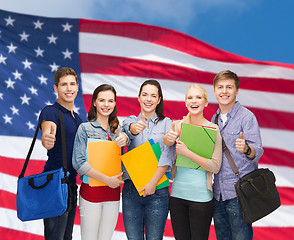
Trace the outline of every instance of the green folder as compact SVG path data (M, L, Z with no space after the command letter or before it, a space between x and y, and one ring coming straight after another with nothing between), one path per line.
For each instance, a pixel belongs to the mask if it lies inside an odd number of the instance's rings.
M153 143L151 146L155 154L158 161L159 161L161 155L161 151L159 143L155 144ZM159 189L170 186L169 179L168 175L167 177L168 179L157 186L156 185L156 189Z
M215 128L203 126L194 125L183 123L181 132L180 139L188 148L188 149L197 154L208 159L211 159L214 150L215 142L217 131ZM182 155L178 154L177 153L176 166L185 167L194 169L207 171L201 167L196 163L190 159Z

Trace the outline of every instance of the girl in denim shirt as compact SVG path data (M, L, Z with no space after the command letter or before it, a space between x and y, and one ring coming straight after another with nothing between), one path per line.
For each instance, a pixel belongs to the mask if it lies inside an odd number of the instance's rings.
M87 184L83 182L80 189L80 197L79 201L81 224L81 236L82 240L110 240L115 229L119 212L120 190L120 185L124 182L118 179L122 174L114 176L107 176L93 168L86 159L86 155L88 138L92 138L115 141L120 148L126 145L128 138L126 134L120 132L119 122L117 118L116 97L116 91L111 85L103 84L96 88L93 94L92 99L91 107L88 114L88 118L89 122L80 124L76 134L73 151L73 166L81 176L85 175L107 184L108 186L91 187Z
M169 207L169 187L156 190L156 186L161 177L172 167L175 152L173 147L166 146L163 142L163 137L169 130L171 126L172 120L163 115L163 97L160 84L155 80L147 80L141 85L138 98L142 112L137 116L130 116L123 122L123 127L131 142L128 148L129 151L137 147L152 138L155 143L160 143L161 155L157 169L150 182L145 185L139 192L145 191L142 197L140 196L128 174L124 174L125 181L122 193L122 206L123 218L126 234L128 239L139 240L144 240L144 232L147 239L158 240L162 240Z

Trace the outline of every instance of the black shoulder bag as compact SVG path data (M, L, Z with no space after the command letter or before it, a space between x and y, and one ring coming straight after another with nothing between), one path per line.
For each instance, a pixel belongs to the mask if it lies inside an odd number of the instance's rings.
M280 200L279 194L276 187L275 182L275 177L272 171L267 168L262 168L254 170L240 178L240 174L238 169L232 158L230 153L223 139L222 140L222 147L225 154L235 175L237 175L239 179L235 186L238 201L240 205L242 212L242 216L245 223L252 223L264 217L269 214L275 210L281 205ZM215 124L218 124L218 119L219 115L217 113L215 120Z

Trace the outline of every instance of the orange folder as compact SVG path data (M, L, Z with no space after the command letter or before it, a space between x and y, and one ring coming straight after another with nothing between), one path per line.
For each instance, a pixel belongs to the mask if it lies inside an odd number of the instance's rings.
M122 161L132 180L140 196L142 196L145 192L139 192L152 178L156 171L158 165L158 161L149 141L148 141L135 148L121 156ZM165 173L158 183L157 186L162 183L168 179Z
M120 174L122 172L121 163L121 148L117 145L115 141L103 141L95 139L88 139L88 161L91 166L96 170L108 176L112 176ZM89 186L108 186L104 183L89 177Z

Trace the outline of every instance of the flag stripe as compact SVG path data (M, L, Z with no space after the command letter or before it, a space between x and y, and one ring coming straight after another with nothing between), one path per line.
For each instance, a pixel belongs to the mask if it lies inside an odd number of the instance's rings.
M92 94L94 89L102 83L112 84L116 89L118 96L132 97L137 98L140 85L146 80L146 78L118 76L114 75L96 74L92 74L82 73L83 85L82 84L83 94ZM240 89L237 99L245 106L269 110L272 111L277 111L294 113L292 102L294 102L294 94L290 94L272 93L259 91ZM184 101L187 88L192 84L188 82L184 82L160 79L159 81L162 87L164 96L164 100L180 101ZM208 103L217 103L212 85L200 84L207 90L208 96Z
M87 33L105 34L111 36L116 36L144 41L167 47L182 52L202 58L234 63L256 63L260 64L262 62L233 54L215 47L188 35L176 31L155 26L146 25L137 23L117 22L95 21L80 19L80 32ZM263 64L273 65L285 67L294 69L294 65L271 62L264 62Z
M149 61L144 60L122 57L113 56L98 54L81 53L80 58L82 63L81 70L84 73L93 73L122 76L129 76L145 78L166 79L174 80L183 82L187 82L203 84L212 84L215 73L198 70L183 66L179 66L172 64L168 64L164 62L159 62L148 60ZM292 80L255 77L248 77L244 76L239 78L241 83L242 89L250 89L269 92L290 93L294 93L294 85Z
M80 31L79 36L80 43L79 45L80 53L85 53L107 55L114 56L152 61L171 64L183 67L189 67L193 69L216 73L225 69L230 69L235 72L240 76L255 77L278 78L293 80L294 73L294 69L284 68L271 65L251 64L247 64L245 69L244 67L244 63L241 64L237 63L223 62L196 57L170 48L144 41L134 39L102 34L82 33Z

